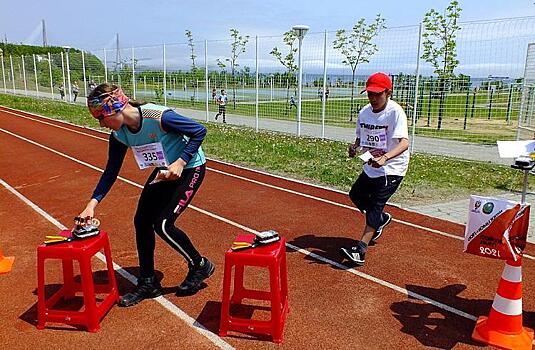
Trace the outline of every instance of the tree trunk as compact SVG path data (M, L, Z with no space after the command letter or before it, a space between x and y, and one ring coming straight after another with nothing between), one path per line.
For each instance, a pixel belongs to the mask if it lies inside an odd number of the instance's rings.
M354 86L355 68L352 72L351 89L350 108L350 122L353 121L354 109L354 102L353 104L354 98Z

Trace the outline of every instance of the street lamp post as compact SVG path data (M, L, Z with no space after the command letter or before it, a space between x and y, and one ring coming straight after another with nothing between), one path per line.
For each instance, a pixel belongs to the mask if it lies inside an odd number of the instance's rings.
M3 55L3 51L4 50L0 49L0 60L2 69L2 73L3 83L4 92L7 93L7 88L6 84L5 71Z
M72 48L68 46L65 46L63 47L66 53L66 62L67 78L68 90L69 102L72 102L71 85L70 71L69 58L69 50Z
M292 27L292 29L298 37L299 43L298 69L298 95L297 118L297 136L300 136L301 132L301 111L302 89L302 57L301 53L302 49L302 41L305 35L309 29L309 26L303 25L296 25Z

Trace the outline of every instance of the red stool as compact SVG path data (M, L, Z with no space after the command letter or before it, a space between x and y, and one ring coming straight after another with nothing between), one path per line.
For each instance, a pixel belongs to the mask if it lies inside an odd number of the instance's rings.
M38 270L38 329L44 329L46 321L78 325L85 325L90 332L97 332L100 327L99 323L102 318L119 299L118 291L115 278L108 235L104 231L98 235L90 238L52 245L42 245L37 248ZM63 286L49 298L45 299L45 259L61 259L63 270ZM106 259L108 279L108 284L94 284L91 261L92 257L103 249ZM84 311L55 310L51 308L62 298L73 298L77 292L83 292L84 304ZM80 268L81 283L75 283L73 269L73 260L78 260ZM95 293L108 293L104 300L97 306ZM70 231L65 230L59 234L67 237L71 235Z
M228 331L252 332L270 334L274 342L282 343L284 325L288 311L288 292L285 239L281 237L280 241L252 249L247 249L235 251L229 250L225 253L225 267L219 336L226 336ZM271 301L271 320L265 321L240 318L230 315L230 304L240 304L244 298ZM244 289L244 266L265 267L269 269L270 281L270 292ZM235 241L253 242L255 235L239 235ZM230 297L232 273L232 266L235 266L234 287L233 295Z

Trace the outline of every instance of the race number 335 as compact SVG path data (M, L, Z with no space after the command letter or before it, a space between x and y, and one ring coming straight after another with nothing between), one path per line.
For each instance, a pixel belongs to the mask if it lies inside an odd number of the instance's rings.
M131 146L137 163L140 169L143 169L154 166L161 167L167 167L168 164L161 142L137 146Z

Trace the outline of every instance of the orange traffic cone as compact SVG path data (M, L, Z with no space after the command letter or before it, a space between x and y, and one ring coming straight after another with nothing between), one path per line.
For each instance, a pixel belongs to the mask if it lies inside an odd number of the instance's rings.
M506 261L506 262L492 306L492 308L488 317L480 317L477 321L475 328L472 334L472 339L504 349L532 349L532 344L534 336L534 331L522 325L523 320L522 311L522 282L521 257L516 261Z
M0 249L0 274L7 273L11 271L13 263L15 258L13 257L6 257L4 256L1 248Z

